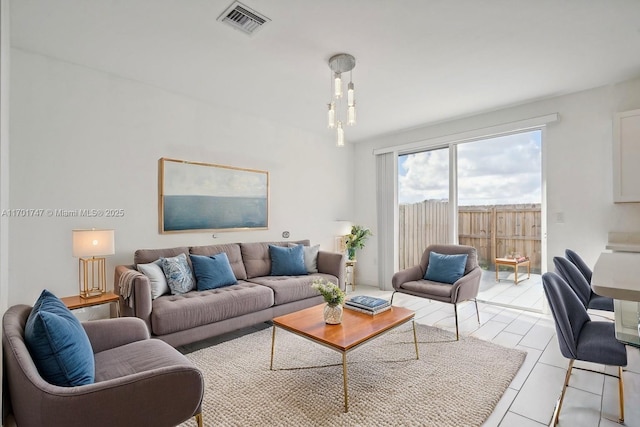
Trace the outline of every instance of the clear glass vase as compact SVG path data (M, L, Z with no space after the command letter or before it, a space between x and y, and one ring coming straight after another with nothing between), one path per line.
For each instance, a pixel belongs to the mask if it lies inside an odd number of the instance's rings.
M327 304L325 307L323 312L325 323L330 324L339 324L342 322L343 312L343 307L339 304L335 305L331 305Z

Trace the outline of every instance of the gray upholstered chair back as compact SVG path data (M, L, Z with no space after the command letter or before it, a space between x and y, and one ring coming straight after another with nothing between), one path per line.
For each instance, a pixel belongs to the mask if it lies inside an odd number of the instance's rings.
M424 252L421 259L420 265L423 275L426 272L429 260L430 253L435 252L441 254L449 255L466 254L468 255L464 273L465 275L475 268L478 267L477 252L475 248L471 246L448 244L434 244L427 247Z
M583 327L590 319L584 306L570 287L559 275L553 272L548 272L542 275L543 288L554 318L560 349L564 357L572 359L578 359L577 348L577 344L578 338Z
M565 249L565 257L578 268L589 284L591 283L592 271L578 254L570 249Z
M589 301L591 297L591 289L590 285L577 267L572 262L565 258L561 257L554 257L553 261L557 272L562 278L574 291L585 308L588 307Z

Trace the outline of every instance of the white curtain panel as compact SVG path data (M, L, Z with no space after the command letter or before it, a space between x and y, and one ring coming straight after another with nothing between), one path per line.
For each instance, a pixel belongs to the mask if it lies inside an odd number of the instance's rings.
M398 270L398 255L397 230L398 226L397 209L397 187L396 183L397 175L397 152L389 152L376 155L377 195L377 230L378 252L378 279L382 290L392 290L391 280L393 275Z

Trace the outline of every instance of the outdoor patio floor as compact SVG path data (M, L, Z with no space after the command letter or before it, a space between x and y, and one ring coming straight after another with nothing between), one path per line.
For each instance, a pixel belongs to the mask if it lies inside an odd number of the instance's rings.
M526 273L520 269L518 276L519 280L517 286L514 282L514 271L499 271L499 277L500 281L496 283L494 270L483 270L479 293L477 299L480 303L480 301L507 307L516 307L521 309L542 312L545 299L542 284L541 275L532 273L528 279Z

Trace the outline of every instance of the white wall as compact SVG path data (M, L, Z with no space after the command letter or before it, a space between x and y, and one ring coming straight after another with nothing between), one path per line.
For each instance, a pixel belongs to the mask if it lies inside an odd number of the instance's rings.
M371 227L376 233L377 223L376 216L375 159L372 153L373 149L399 145L517 121L553 113L560 113L560 121L548 126L543 140L545 160L547 195L547 262L552 270L552 256L562 255L565 248L572 248L580 253L588 264L593 265L600 253L604 251L609 231L640 231L640 203L614 204L612 194L612 116L614 112L640 109L640 78L619 84L526 104L488 113L386 135L357 144L354 157L359 160L355 166L355 222ZM361 283L384 287L377 279L377 242L374 236L358 256L358 278ZM555 219L558 212L564 213L564 223L558 223Z
M111 285L114 265L131 263L135 249L250 241L281 240L282 231L289 231L292 239L308 238L327 250L334 250L334 236L345 228L337 219L352 218L352 182L353 146L337 149L330 133L319 135L307 133L285 124L271 122L147 85L13 48L11 66L11 208L58 209L125 209L123 218L38 217L10 219L10 247L11 255L9 304L32 303L44 287L61 296L77 294L77 260L71 256L71 230L75 228L114 228L116 233L116 254L107 258L108 280ZM165 235L158 234L158 160L165 157L270 171L270 229L265 231L235 232L205 233L185 233Z

